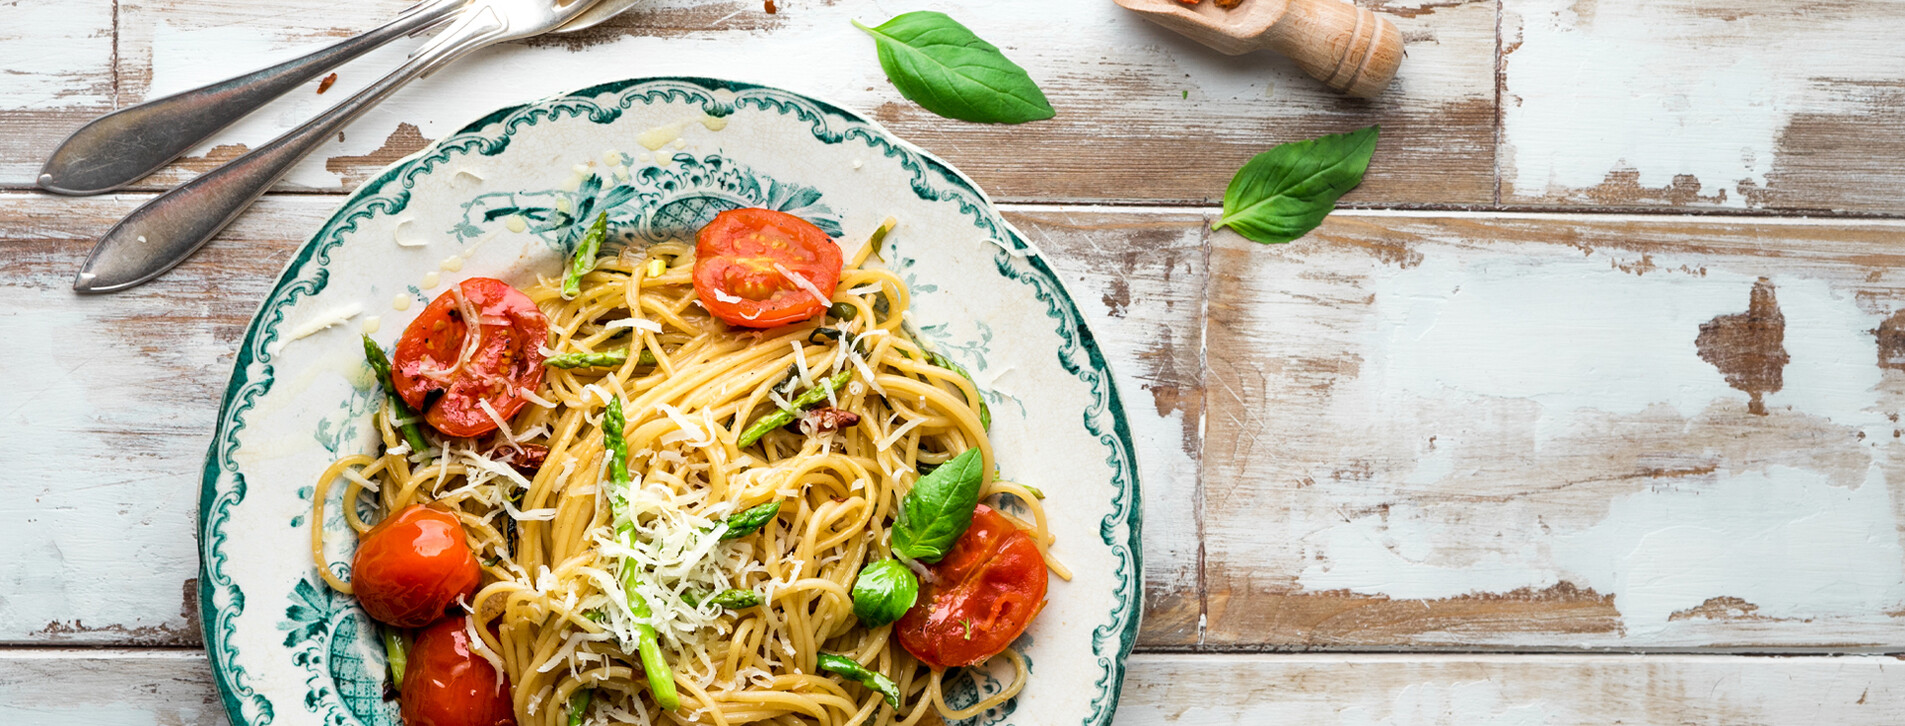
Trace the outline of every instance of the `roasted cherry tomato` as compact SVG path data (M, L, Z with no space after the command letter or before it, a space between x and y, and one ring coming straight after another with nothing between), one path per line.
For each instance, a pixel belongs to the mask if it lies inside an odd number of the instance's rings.
M840 247L816 226L792 214L757 208L723 211L698 232L693 280L699 300L714 316L731 325L755 328L766 328L810 319L827 309L843 268ZM791 278L797 277L812 285L813 291Z
M418 634L409 652L400 698L401 714L405 726L514 726L515 721L508 680L499 678L493 664L472 650L466 616L446 619Z
M393 354L392 375L399 395L413 407L424 412L425 421L446 435L461 437L475 436L497 429L496 420L508 420L526 401L521 391L538 389L544 377L543 348L547 341L548 319L526 295L497 279L471 278L432 301L406 329ZM495 414L494 418L482 408L485 401ZM479 318L473 326L466 318L473 314Z
M923 584L918 602L894 627L900 644L917 659L936 669L978 664L1003 650L1020 635L1043 606L1047 587L1046 565L1034 541L1002 515L983 504L978 506L970 527L939 563L929 566L932 582Z
M464 530L455 515L424 505L411 505L372 528L360 542L352 566L352 587L364 609L374 620L400 627L423 627L441 618L449 607L475 594L482 574L476 557L468 546Z

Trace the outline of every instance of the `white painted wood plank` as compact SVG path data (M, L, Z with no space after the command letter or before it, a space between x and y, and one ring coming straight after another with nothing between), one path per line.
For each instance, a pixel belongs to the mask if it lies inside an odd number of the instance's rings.
M1728 648L1894 649L1905 640L1904 446L1901 442L1905 288L1898 246L1905 224L1646 217L1365 214L1338 214L1305 241L1265 248L1226 233L1213 237L1205 479L1210 625L1208 643L1289 647Z
M225 726L228 722L214 684L204 652L190 649L164 650L108 650L78 649L42 650L0 649L0 722L15 726L70 726L75 723L96 726ZM299 704L283 704L290 709Z
M1872 0L1820 3L1756 0L1716 3L1697 0L1503 0L1502 199L1506 202L1652 206L1665 205L1869 211L1896 214L1905 209L1894 191L1905 178L1905 48L1895 41L1905 22L1896 2Z
M115 96L113 0L15 0L0 7L0 103L0 180L0 184L29 183L36 177L46 154L73 128L87 118L113 109Z
M1391 3L1411 46L1399 79L1390 93L1374 103L1341 98L1268 52L1232 58L1205 49L1108 2L1027 5L998 0L960 0L933 6L965 22L1029 70L1059 110L1054 120L1008 127L951 122L926 113L900 98L879 70L872 41L849 21L877 22L902 9L862 0L834 3L782 2L778 14L767 15L758 0L707 3L696 0L656 0L598 30L490 49L404 89L292 172L283 188L339 192L352 187L370 171L494 109L603 82L644 75L692 75L725 77L784 86L870 113L901 135L945 157L1005 200L1216 200L1238 164L1273 144L1379 122L1385 126L1384 160L1353 199L1386 202L1484 203L1494 195L1494 2L1443 3L1413 0ZM276 0L268 5L229 1L125 0L121 4L121 73L128 102L218 79L237 69L286 58L394 14L405 0L337 4L319 0ZM370 81L421 41L403 41L342 71L336 86L320 97L309 87L245 121L173 171L155 178L150 185L170 183L260 142Z
M1130 659L1116 725L1173 723L1192 726L1277 723L1405 726L1417 724L1787 724L1820 723L1848 726L1892 724L1905 706L1905 668L1893 657L1563 656L1430 656L1214 655L1137 654ZM21 726L120 725L219 726L226 724L203 654L194 651L0 650L0 722Z
M1201 599L1199 460L1202 431L1203 302L1206 276L1202 213L1156 214L1105 211L1101 208L1061 209L1034 207L1007 213L1062 277L1089 321L1116 378L1132 430L1143 491L1145 579L1144 619L1140 642L1144 646L1182 646L1198 644Z

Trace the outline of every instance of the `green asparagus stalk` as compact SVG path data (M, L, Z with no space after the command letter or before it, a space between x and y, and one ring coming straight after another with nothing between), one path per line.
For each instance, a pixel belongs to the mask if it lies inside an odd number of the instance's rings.
M737 440L737 445L742 448L752 445L768 432L792 422L801 410L827 399L829 393L838 389L852 379L854 372L850 369L845 369L828 379L824 379L817 385L803 392L790 402L791 406L768 414L757 421L746 429Z
M403 685L403 678L407 665L407 649L401 633L395 628L386 626L381 628L383 644L386 651L387 662L391 673L393 686L397 691L401 692Z
M593 689L580 689L572 693L569 703L568 720L569 726L580 726L584 722L586 713L592 701Z
M597 353L562 353L545 359L544 366L567 369L582 368L618 368L626 363L628 356L628 349L620 349ZM654 365L657 361L652 351L645 349L637 357L637 365Z
M637 637L637 648L651 692L657 703L665 710L675 710L680 705L671 670L660 650L656 632L652 625L641 623L636 625ZM624 561L623 584L631 612L639 619L645 619L653 615L650 607L635 589L638 581L637 570L629 562Z
M680 706L671 671L660 650L655 629L645 622L636 624L637 650L652 693L658 705L667 710L674 710ZM627 467L627 444L625 436L625 417L619 398L611 398L603 418L605 446L609 453L609 474L615 489L611 502L625 509L626 489L631 480ZM624 559L622 563L622 582L630 610L639 621L652 616L652 610L637 591L638 570L632 561ZM624 521L618 528L625 532L633 526ZM627 519L624 511L618 519Z
M597 218L578 243L571 264L562 284L561 291L564 299L572 299L579 293L580 278L595 267L601 244L607 234L607 212L602 212Z
M387 401L397 419L407 421L400 426L401 433L412 452L423 453L428 447L428 442L424 437L418 420L419 416L396 392L393 382L390 363L382 349L367 335L363 335L362 339L366 360L374 372L385 393Z

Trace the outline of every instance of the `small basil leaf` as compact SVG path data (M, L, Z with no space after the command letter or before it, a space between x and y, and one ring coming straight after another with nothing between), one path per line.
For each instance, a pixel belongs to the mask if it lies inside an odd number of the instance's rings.
M1285 243L1297 239L1318 226L1332 210L1338 198L1361 183L1376 146L1380 127L1372 126L1345 134L1324 136L1313 140L1281 144L1250 159L1233 177L1224 195L1222 217L1211 226L1213 230L1229 227L1248 239L1265 244Z
M897 621L915 604L918 596L919 582L912 570L896 560L889 559L868 564L860 572L851 590L854 615L867 627L878 627Z
M752 534L760 529L777 515L780 508L780 501L775 501L750 508L727 518L725 522L727 529L721 536L720 540L731 540Z
M1051 118L1055 112L1038 86L1021 67L1006 58L1000 50L942 12L920 11L901 14L872 29L856 21L854 25L875 38L881 67L902 96L945 118L982 123L1020 123Z
M961 453L918 480L904 497L892 533L892 550L906 557L931 563L938 562L970 525L984 479L983 458L978 448Z
M818 654L817 663L820 668L853 680L881 694L892 708L898 709L900 705L900 694L897 685L889 678L883 674L867 668L850 658L835 654L822 652Z

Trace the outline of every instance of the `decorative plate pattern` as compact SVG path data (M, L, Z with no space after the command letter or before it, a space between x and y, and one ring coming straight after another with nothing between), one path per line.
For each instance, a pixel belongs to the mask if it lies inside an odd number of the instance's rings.
M857 114L784 90L714 79L660 78L617 82L495 112L384 171L357 191L294 257L247 329L226 394L200 486L201 617L215 677L234 725L384 726L398 722L393 703L383 698L385 663L373 629L351 598L333 593L313 572L306 549L313 478L333 458L375 445L368 430L375 394L354 339L360 327L378 327L386 343L448 282L477 274L522 281L556 270L586 220L606 210L626 245L684 237L723 209L760 205L804 216L852 247L889 215L901 221L884 248L889 262L913 287L915 322L925 340L978 375L993 411L993 436L1003 470L1047 491L1056 552L1076 573L1072 582L1054 584L1046 611L1017 643L1036 670L1022 695L966 724L1109 724L1140 617L1140 500L1128 426L1107 364L1067 291L1033 248L963 175ZM1002 687L997 674L966 672L950 680L948 701L956 707ZM327 553L333 571L347 576L350 544L338 517L330 516ZM334 491L327 512L345 506Z

